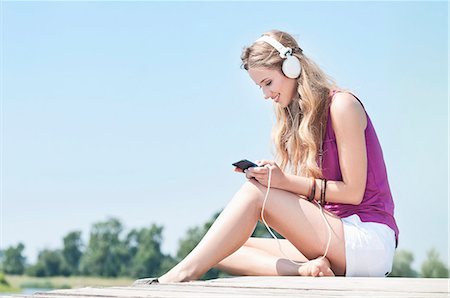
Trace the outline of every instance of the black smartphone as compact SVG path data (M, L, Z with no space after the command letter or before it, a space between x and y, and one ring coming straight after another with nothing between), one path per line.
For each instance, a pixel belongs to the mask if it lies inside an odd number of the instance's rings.
M232 164L234 166L239 168L243 170L245 170L251 167L258 167L258 165L248 160L244 159L242 160L241 160Z

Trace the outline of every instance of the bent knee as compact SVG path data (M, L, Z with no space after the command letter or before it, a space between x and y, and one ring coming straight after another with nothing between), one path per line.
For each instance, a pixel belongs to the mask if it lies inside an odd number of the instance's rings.
M241 191L245 193L248 197L259 199L263 198L266 192L267 188L255 180L251 179L244 183L240 190Z
M253 179L251 179L244 183L239 191L241 195L241 199L248 201L251 204L256 206L257 207L261 208L264 199L265 193L267 188L259 183Z
M247 191L258 195L265 194L267 187L264 186L254 179L249 179L251 180L246 181L241 188L241 190Z

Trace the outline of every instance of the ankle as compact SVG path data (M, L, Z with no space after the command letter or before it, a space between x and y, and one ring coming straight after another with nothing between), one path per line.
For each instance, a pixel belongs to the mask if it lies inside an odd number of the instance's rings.
M315 259L314 259L307 262L301 266L299 268L299 275L304 276L334 276L334 272L331 269L330 263L328 259L325 257L320 257Z
M199 278L195 273L194 270L190 270L186 268L184 268L179 264L173 268L159 278L160 283L179 282L185 282L195 280Z

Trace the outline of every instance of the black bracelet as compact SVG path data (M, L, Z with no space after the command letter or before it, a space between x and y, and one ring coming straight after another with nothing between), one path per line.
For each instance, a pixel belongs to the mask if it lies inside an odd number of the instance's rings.
M316 183L314 178L310 179L312 180L313 184L312 183L311 193L309 194L308 201L311 202L313 201L315 197L316 187Z
M321 184L320 188L321 187L319 200L318 201L319 204L322 205L323 189L324 189L324 180L322 179L320 179L320 186Z
M323 206L325 206L326 202L326 191L327 183L327 179L323 179L322 181L323 187L322 187L320 203Z

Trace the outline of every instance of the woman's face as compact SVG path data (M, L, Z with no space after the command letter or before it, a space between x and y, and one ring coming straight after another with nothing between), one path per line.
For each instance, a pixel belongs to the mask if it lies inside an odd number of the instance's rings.
M270 98L276 103L283 107L287 107L295 96L297 91L297 83L296 79L292 79L287 77L283 75L281 71L276 69L262 68L249 68L248 72L252 80L262 89L265 100L266 99Z

